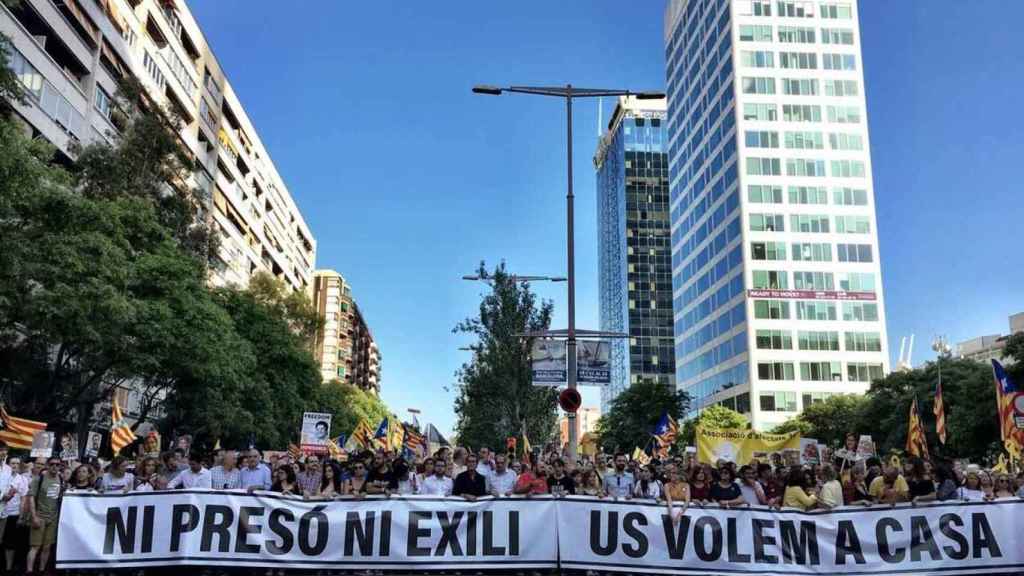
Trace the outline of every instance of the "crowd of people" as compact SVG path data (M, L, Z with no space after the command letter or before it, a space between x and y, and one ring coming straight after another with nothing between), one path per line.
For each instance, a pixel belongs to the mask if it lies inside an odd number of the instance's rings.
M1024 473L1013 475L958 464L917 459L884 462L879 459L786 467L754 462L739 466L731 462L699 463L690 454L640 463L624 454L585 456L571 463L555 452L520 459L482 447L476 454L463 448L443 448L429 457L410 457L384 449L368 450L338 459L312 454L296 457L288 454L265 457L257 450L222 450L209 455L181 450L130 460L119 456L106 463L97 460L81 463L53 458L35 460L8 455L7 447L0 443L1 542L3 564L9 574L42 572L52 565L51 551L56 541L61 497L68 491L120 493L183 489L262 491L294 498L323 500L397 495L452 496L472 500L483 497L517 497L582 495L601 498L653 500L663 502L675 522L692 506L797 508L802 510L829 509L841 506L914 504L935 501L993 501L1004 498L1024 498Z

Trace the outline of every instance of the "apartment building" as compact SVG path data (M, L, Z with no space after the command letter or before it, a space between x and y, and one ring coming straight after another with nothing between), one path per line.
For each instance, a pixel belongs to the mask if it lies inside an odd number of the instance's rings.
M352 381L356 386L379 395L380 389L381 365L382 357L377 344L359 308L357 303L353 302L353 308L354 312L352 329L353 337L352 359L353 377Z
M355 309L350 286L342 275L333 270L316 270L314 274L312 289L312 300L320 317L324 319L324 323L317 335L315 342L314 355L321 368L322 380L326 382L334 380L352 384L354 376L353 369L353 328L355 316Z
M669 157L677 381L693 398L691 417L704 407L719 403L747 414L756 429L768 429L834 393L862 393L888 370L887 342L857 0L671 0L667 6L664 33L667 66Z
M13 8L0 3L0 31L11 40L10 62L28 94L28 104L14 106L27 131L52 143L57 149L57 162L71 162L74 142L110 141L118 132L111 104L122 78L136 77L152 102L175 110L184 120L179 138L200 166L191 184L206 192L207 209L222 238L221 259L224 264L212 273L211 284L245 286L255 271L269 272L295 290L306 290L312 280L315 258L315 240L254 128L184 0L22 0Z

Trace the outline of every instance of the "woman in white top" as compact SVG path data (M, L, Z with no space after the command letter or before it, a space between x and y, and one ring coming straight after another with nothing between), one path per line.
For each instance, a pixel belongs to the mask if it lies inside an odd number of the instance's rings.
M115 456L108 469L108 472L104 474L100 481L99 490L104 493L129 492L134 488L134 475L127 471L127 463L126 459L120 456Z
M136 470L136 482L134 491L141 492L148 492L160 489L159 483L161 482L158 472L157 459L150 457L146 457L142 462L140 468Z
M634 484L634 497L639 498L657 500L661 498L662 492L662 486L660 481L654 478L654 471L653 466L649 465L641 469L640 480Z
M963 486L959 488L957 495L962 501L985 501L985 495L980 486L979 472L971 470L967 472Z

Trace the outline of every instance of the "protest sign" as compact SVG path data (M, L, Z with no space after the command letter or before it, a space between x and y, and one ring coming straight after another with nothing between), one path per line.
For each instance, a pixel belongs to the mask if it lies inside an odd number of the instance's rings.
M555 568L557 560L555 501L546 496L533 499L486 499L473 503L460 499L417 497L381 499L310 501L271 494L249 495L243 492L174 491L109 495L70 492L63 499L57 548L57 564L60 569L110 568L115 562L118 568L178 565L205 565L304 569L419 570L473 570L498 569L509 572Z
M534 385L545 386L557 386L567 381L566 345L564 341L548 339L534 339L531 350L532 380Z
M860 435L857 447L857 460L865 460L868 458L876 455L875 446L871 436L869 435Z
M698 427L696 432L698 456L698 461L705 463L714 463L720 460L738 463L747 463L754 459L774 465L800 465L801 446L799 433L783 434L767 434L745 429L727 429L715 430Z
M609 384L611 376L610 349L610 343L606 341L594 341L580 340L577 346L577 379L578 383L599 384Z
M55 441L55 436L54 432L42 431L38 431L33 434L30 456L34 458L49 458L52 454Z
M103 435L99 432L89 431L88 436L85 453L85 457L98 457L102 443Z
M817 439L804 438L800 438L800 463L804 465L819 464L822 462Z
M646 574L913 574L918 575L1004 573L1024 570L1024 547L1019 544L1020 513L1024 512L1024 501L1016 500L994 504L966 503L869 508L842 508L832 512L803 512L787 509L780 511L757 507L749 509L691 508L674 523L661 503L571 498L558 502L559 563L563 570L613 571Z
M64 433L61 438L61 451L60 456L62 460L67 461L77 460L79 456L78 440L76 435L72 433Z
M301 450L308 453L328 453L328 445L331 441L330 434L330 430L332 415L329 413L323 413L305 412L303 416L301 430Z

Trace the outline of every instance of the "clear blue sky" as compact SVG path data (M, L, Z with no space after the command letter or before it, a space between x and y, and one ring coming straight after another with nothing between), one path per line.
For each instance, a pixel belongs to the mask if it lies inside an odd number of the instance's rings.
M568 2L388 1L361 2L305 1L292 6L272 0L192 0L191 7L318 241L317 268L335 268L348 278L383 354L383 397L398 415L415 406L444 431L453 428L452 394L444 390L468 353L457 350L468 342L450 333L457 321L475 312L482 287L458 280L481 260L505 260L514 273L564 275L565 205L564 105L556 100L518 96L484 97L470 94L472 84L572 84L588 87L664 89L662 0ZM1024 155L1019 101L1024 91L1017 24L1024 19L1024 3L1011 0L861 0L861 24L889 338L894 362L901 335L917 334L915 362L932 356L927 343L939 332L954 342L982 334L1007 332L1007 315L1024 310L1024 269L1018 228L1024 223L1024 187L1018 174ZM578 325L597 327L595 182L591 160L598 130L595 104L576 106ZM556 303L556 327L565 327L564 288L537 284L536 291ZM598 403L596 389L584 393L588 404Z

